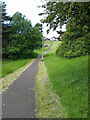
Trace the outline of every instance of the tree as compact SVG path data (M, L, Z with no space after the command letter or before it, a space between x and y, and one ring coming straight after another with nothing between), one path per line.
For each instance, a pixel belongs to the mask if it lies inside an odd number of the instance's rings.
M88 23L90 19L89 16L89 12L90 8L89 5L90 7L90 2L83 2L85 3L81 2L50 2L50 1L45 4L41 6L45 9L44 12L39 14L40 15L45 15L46 17L40 21L42 21L42 23L46 23L50 30L51 29L55 30L59 27L60 28L63 26L61 25L67 24L69 20L73 17L77 19L75 20L79 20L79 18L81 18L87 21L87 22L90 26L90 23Z
M7 15L6 11L5 7L6 9L6 5L5 2L0 1L0 6L2 17L1 21L2 23L2 43L3 51L4 53L5 49L9 42L9 36L11 32L10 29L10 21L13 19L11 17Z
M40 14L41 15L46 15L46 18L41 21L49 26L49 31L52 27L53 30L55 30L59 27L60 29L62 26L62 25L66 24L66 32L61 36L62 43L58 48L56 52L59 55L57 56L62 56L70 58L79 56L84 55L85 55L89 52L88 51L87 47L88 48L90 37L89 39L90 31L90 15L89 17L90 11L90 2L47 2L46 4L41 7L45 8L45 12Z
M10 36L11 41L10 42L9 46L7 47L7 51L8 57L13 59L20 58L27 58L32 57L34 53L33 50L41 46L42 37L40 31L39 33L39 29L36 30L36 28L33 28L30 20L26 19L26 17L21 14L22 13L17 12L12 16L12 20L10 24L11 25L12 33Z
M41 33L43 32L43 28L41 23L37 23L36 22L35 27L37 27Z

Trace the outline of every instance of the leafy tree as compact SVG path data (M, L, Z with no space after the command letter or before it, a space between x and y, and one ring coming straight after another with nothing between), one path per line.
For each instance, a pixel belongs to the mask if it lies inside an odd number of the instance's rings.
M53 30L55 30L62 27L62 25L66 24L66 29L67 29L65 33L61 36L62 43L58 48L56 52L58 55L59 56L63 56L68 58L75 57L83 55L86 55L88 53L88 49L87 49L89 44L90 36L89 38L90 32L90 15L89 17L90 11L90 2L47 2L46 4L41 7L45 8L45 12L40 14L41 15L46 15L46 18L42 20L42 22L47 24L48 27L49 25L49 31L52 27Z
M43 32L43 28L42 24L38 23L37 24L36 22L35 27L39 28L39 31L42 33Z
M35 26L34 25L33 32L33 38L36 43L34 44L35 46L33 47L37 49L41 48L42 44L43 35L42 34L41 28L39 28Z
M39 14L40 15L44 15L46 16L45 19L40 20L43 22L41 23L46 23L50 30L51 29L55 30L59 27L60 28L63 26L61 25L67 24L69 20L70 20L73 16L75 20L79 20L80 18L83 19L84 17L84 21L90 22L89 21L89 12L90 8L89 5L90 7L90 2L83 2L85 3L81 2L50 2L50 1L45 4L41 6L45 9L44 12ZM89 24L90 26L90 23L88 23Z
M3 51L4 53L5 49L9 42L9 36L11 32L10 29L10 21L13 19L11 17L7 15L6 11L5 7L6 9L6 5L5 2L0 1L0 6L2 18L1 20L2 24L2 43Z
M21 14L22 13L17 12L12 16L12 20L10 24L11 25L12 33L10 36L11 41L8 47L7 46L7 51L8 57L14 59L23 57L21 58L25 58L32 57L34 53L33 50L41 46L42 37L40 31L39 33L39 29L33 28L30 20L26 19L26 17Z

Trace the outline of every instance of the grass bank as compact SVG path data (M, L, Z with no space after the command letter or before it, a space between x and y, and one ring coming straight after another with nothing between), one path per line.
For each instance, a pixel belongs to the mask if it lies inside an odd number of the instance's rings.
M13 60L5 59L3 60L2 61L2 77L3 77L9 74L23 66L30 61L32 60L30 59L21 59Z
M83 56L79 58L70 59L66 59L61 57L57 57L55 54L55 51L58 45L58 42L55 42L53 46L51 51L47 53L44 57L45 63L49 77L50 81L51 82L53 91L60 97L61 106L61 113L64 118L85 118L87 117L88 107L88 56Z
M57 95L54 93L53 92L51 86L52 88L50 81L48 77L47 71L43 61L40 61L38 66L39 66L38 70L38 74L37 74L35 86L36 104L36 118L58 118L62 117L59 115L61 115L60 112L60 103L58 95Z
M14 79L15 81L17 77L21 74L22 74L22 72L26 70L32 63L34 60L32 60L26 64L13 72L4 77L0 79L0 92L5 91L8 87L9 85L13 83Z

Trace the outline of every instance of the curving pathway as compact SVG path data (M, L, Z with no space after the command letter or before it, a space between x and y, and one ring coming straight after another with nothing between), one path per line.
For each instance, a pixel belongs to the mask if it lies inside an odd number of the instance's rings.
M6 91L2 93L2 118L35 118L35 101L34 84L35 80L38 66L38 62L39 62L41 58L41 54L31 65L31 66L24 71L9 87ZM52 45L46 50L47 51L42 54L44 54L51 49Z

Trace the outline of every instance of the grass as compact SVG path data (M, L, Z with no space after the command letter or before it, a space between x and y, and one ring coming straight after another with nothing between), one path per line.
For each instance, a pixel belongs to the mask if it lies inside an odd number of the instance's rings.
M45 67L44 62L41 62L40 60L39 64L38 73L36 79L35 87L36 103L36 118L58 118L62 117L60 115L60 106L59 108L60 104L59 97L54 93L53 92L51 88L51 86L50 82L48 78L47 71Z
M46 40L45 42L44 40L44 45L48 45L48 48L52 43L52 41L50 41Z
M39 55L41 54L48 49L48 48L52 43L52 41L44 41L44 45L49 45L46 47L44 47L40 49L35 50L33 51Z
M13 60L6 59L2 60L2 77L3 77L9 74L10 73L11 73L16 70L23 66L30 61L32 60L30 59L23 59Z
M0 84L0 92L5 91L8 87L9 85L13 83L14 79L15 81L17 77L21 74L22 74L22 72L26 70L32 63L34 60L32 60L26 64L13 72L2 78L1 77Z
M66 59L61 57L57 57L55 54L55 51L58 45L58 42L55 42L51 51L47 54L44 57L45 64L46 66L50 81L52 85L53 92L55 92L60 98L61 106L61 116L63 116L65 118L85 118L87 117L88 109L88 56L83 56L79 58L70 59Z
M0 81L0 92L1 92L6 89L7 89L10 84L20 75L23 71L24 70L33 62L33 58L29 58L31 59L19 59L15 60L5 59L2 60L2 67L1 66L0 68L2 68L2 73L1 72L0 77L2 77ZM36 57L47 49L47 47L44 47L46 48L35 50L34 53L35 51L34 59ZM49 41L47 41L44 43L49 45L48 46L52 43Z
M48 47L44 47L43 49L41 48L33 51L37 54L37 56L41 54L45 51L46 51Z

